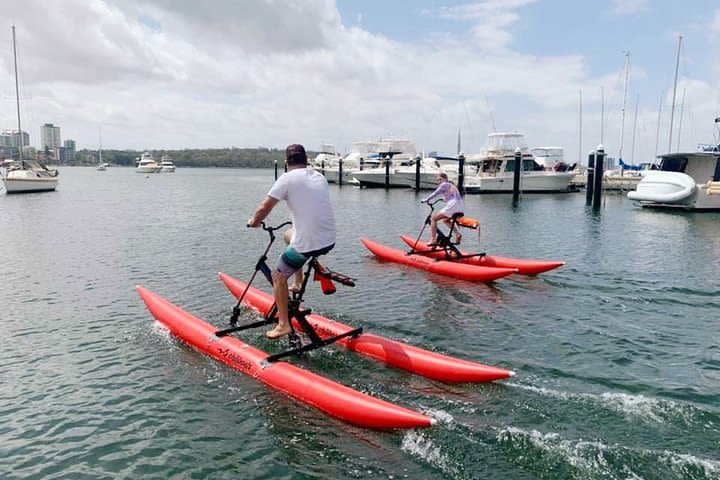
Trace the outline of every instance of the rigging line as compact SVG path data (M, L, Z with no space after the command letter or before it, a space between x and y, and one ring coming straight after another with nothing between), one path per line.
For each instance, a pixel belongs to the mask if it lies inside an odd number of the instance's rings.
M485 97L491 122L492 129L495 134L497 131L495 125L495 121L493 111L488 98L486 95Z
M473 129L472 129L470 121L466 102L463 102L464 109L468 128L468 132L470 132L470 136L472 139L473 133ZM466 144L466 151L467 149L467 142Z
M662 109L663 99L664 92L662 90L660 96L660 101L658 113L657 126L656 136L655 149L655 159L657 159L658 151L659 135L660 127L661 113Z
M680 141L682 129L683 114L684 110L685 99L685 95L686 89L684 88L683 87L683 91L681 103L681 107L679 121L677 144L676 151L680 152Z

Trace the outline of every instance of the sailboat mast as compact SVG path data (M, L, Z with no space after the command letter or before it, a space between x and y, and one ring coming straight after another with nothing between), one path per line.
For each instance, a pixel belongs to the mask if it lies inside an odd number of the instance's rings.
M637 94L636 98L636 102L634 116L634 122L632 139L631 158L631 164L634 164L634 156L636 127L637 123L637 119L639 100L639 94Z
M601 139L600 143L604 145L604 88L605 87L601 86Z
M579 159L582 159L583 152L582 145L582 92L580 89L579 94Z
M102 164L102 143L101 130L99 127L99 164Z
M621 119L621 134L618 159L621 160L623 159L623 155L624 131L624 127L626 108L627 93L629 64L629 59L630 55L629 52L626 52L625 59L625 75L624 90L623 105Z
M670 153L672 144L673 122L674 112L676 95L677 79L678 75L680 54L681 49L682 37L680 34L679 39L677 57L676 64L675 77L673 91L672 103L670 123L669 139L668 148L668 153Z
M681 103L681 107L678 132L677 145L676 151L680 152L680 147L681 133L683 117L685 98L685 94L686 90L687 89L683 88L683 93Z
M661 114L663 99L664 92L661 91L660 101L658 113L658 117L656 135L655 156L656 159L657 157L658 152L659 136L660 124Z
M13 45L14 67L16 94L17 119L18 125L18 135L19 155L19 159L22 163L22 158L23 142L21 124L20 113L19 90L17 67L16 39L15 31L15 27L13 24L12 29Z

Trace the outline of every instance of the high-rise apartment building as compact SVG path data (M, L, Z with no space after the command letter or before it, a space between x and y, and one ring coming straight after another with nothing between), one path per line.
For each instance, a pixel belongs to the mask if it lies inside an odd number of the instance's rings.
M44 150L45 149L55 150L61 146L60 126L54 126L51 122L43 125L41 129L41 138L42 142L40 147Z
M14 148L17 149L20 143L20 136L17 130L3 130L0 136L0 145L6 147ZM29 134L23 130L22 135L22 143L23 147L29 146Z

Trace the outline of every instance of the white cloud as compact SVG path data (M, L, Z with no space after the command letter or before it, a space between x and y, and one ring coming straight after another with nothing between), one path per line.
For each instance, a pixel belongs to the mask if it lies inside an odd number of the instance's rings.
M713 15L713 19L710 25L710 29L713 33L718 34L720 34L720 10L716 10Z
M613 0L613 4L611 8L611 13L617 15L630 15L638 13L644 11L648 9L649 0Z
M459 127L463 132L463 148L468 152L479 149L491 130L490 107L497 129L526 132L529 145L556 143L577 151L578 91L582 89L585 107L585 150L590 143L590 132L598 130L599 117L590 107L600 104L600 85L618 77L621 72L607 72L605 80L590 77L583 55L535 56L511 50L512 28L520 17L518 11L531 0L481 2L460 8L436 10L430 13L469 22L464 31L434 35L432 42L406 43L343 23L332 1L213 1L211 8L197 2L72 0L49 2L26 0L21 6L7 5L7 17L17 25L23 84L23 115L33 143L38 142L40 126L47 121L61 125L63 138L74 138L80 147L96 145L98 126L103 126L103 144L110 148L177 148L239 146L282 146L297 141L313 149L323 141L335 143L341 150L353 141L398 134L415 140L421 149L453 153ZM10 55L3 55L0 71L0 128L12 128L15 122L12 104L14 89ZM619 125L616 109L607 108L606 125ZM698 98L693 85L687 97Z
M441 7L435 12L429 11L423 12L427 15L436 15L440 18L462 21L471 21L475 24L472 29L473 35L480 45L487 49L497 49L506 47L512 42L514 37L509 30L521 17L514 10L535 2L537 0L487 0L483 2L447 7Z

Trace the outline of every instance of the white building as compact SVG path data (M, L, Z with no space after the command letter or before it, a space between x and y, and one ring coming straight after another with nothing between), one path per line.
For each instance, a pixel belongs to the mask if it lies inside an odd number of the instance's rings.
M53 151L57 149L62 145L61 141L60 128L59 126L54 126L51 122L43 125L41 129L41 149L48 149Z

